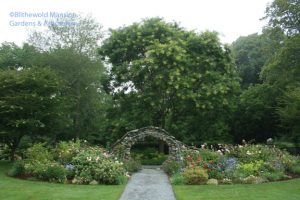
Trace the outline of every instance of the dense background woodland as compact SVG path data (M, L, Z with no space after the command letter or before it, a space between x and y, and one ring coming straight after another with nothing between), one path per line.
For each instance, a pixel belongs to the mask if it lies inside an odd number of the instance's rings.
M127 26L112 30L107 34L93 18L88 17L65 20L77 20L78 27L48 27L48 31L31 33L27 42L21 46L9 42L1 43L0 50L0 144L9 146L12 156L19 148L24 148L37 141L46 141L52 143L62 140L78 138L108 147L128 131L150 125L162 127L180 140L188 144L199 145L203 143L239 143L242 139L263 142L272 137L278 141L288 141L296 144L300 142L300 4L299 0L275 0L266 9L264 20L269 22L260 35L256 33L241 37L228 46L221 43L216 32L199 32L187 30L175 22L170 23L158 18L152 18Z

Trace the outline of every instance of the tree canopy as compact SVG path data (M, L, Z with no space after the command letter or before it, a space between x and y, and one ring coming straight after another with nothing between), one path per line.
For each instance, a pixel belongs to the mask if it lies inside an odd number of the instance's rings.
M215 32L205 32L200 34L192 31L187 31L180 27L175 23L167 23L161 19L157 18L152 18L132 25L111 31L111 36L103 42L103 44L99 51L103 59L112 65L109 74L110 78L107 87L114 96L122 110L129 107L134 109L136 113L132 116L129 111L129 119L128 124L138 122L146 123L164 128L176 130L177 134L187 138L191 136L186 135L184 129L188 129L194 124L193 130L195 138L212 138L216 139L215 130L221 128L220 133L228 132L223 116L217 114L220 110L225 111L229 110L233 94L237 91L239 87L237 75L229 49L221 44ZM196 125L196 121L203 121L207 120L211 116L210 126L211 130L205 125L207 134L203 132L201 125ZM193 115L196 120L190 120L189 114ZM181 117L181 113L185 114Z
M265 12L266 14L264 18L268 20L268 25L271 27L275 28L279 28L285 31L286 34L290 36L292 35L299 34L300 30L300 19L299 15L300 5L300 1L298 0L275 0L267 7Z
M1 121L0 126L1 131L0 133L4 140L12 149L12 159L15 150L17 147L21 139L25 135L33 136L40 135L46 135L55 138L55 135L50 134L57 134L56 130L59 129L63 119L63 100L61 97L64 85L63 81L49 68L25 68L16 70L17 69L0 70L0 91L1 95L0 100L0 117Z

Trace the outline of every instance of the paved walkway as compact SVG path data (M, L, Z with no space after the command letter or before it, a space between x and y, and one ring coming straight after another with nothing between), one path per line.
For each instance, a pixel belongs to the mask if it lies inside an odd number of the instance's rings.
M171 186L167 176L162 170L157 167L155 168L151 167L151 168L146 166L140 171L134 174L133 175L127 185L124 192L119 200L176 200Z

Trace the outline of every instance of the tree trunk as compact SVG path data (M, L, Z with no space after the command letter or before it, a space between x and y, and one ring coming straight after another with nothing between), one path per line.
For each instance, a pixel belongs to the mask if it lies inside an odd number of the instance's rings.
M18 146L22 136L21 137L15 138L9 145L11 151L10 152L10 161L13 162L15 161L15 156L16 150Z
M76 106L75 121L74 127L75 129L76 139L79 139L80 137L80 85L79 81L77 81L76 86L76 95L77 99Z
M15 157L16 147L11 147L10 157L10 161L13 162L15 161Z

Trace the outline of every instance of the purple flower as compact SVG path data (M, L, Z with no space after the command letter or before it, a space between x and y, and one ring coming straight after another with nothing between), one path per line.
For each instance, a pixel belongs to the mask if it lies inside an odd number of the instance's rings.
M65 169L69 170L73 170L74 169L74 165L70 164L65 164L65 167L64 165Z

